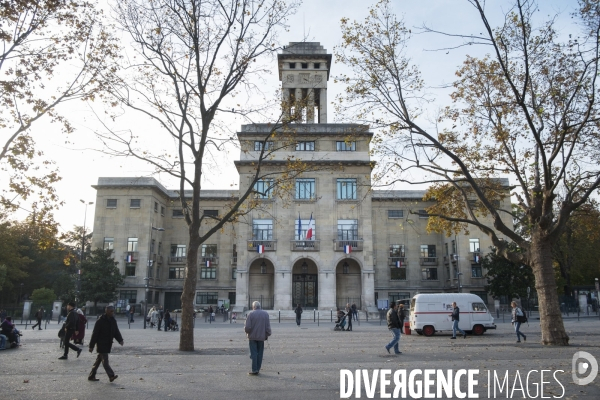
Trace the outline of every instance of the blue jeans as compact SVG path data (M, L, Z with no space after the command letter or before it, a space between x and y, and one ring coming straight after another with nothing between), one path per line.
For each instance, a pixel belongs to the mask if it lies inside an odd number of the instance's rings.
M520 336L523 336L523 338L527 337L521 332L520 331L521 322L515 322L514 325L517 336L518 341L521 341Z
M453 337L456 337L456 333L457 329L462 335L465 335L465 332L459 328L458 323L459 325L459 321L458 320L454 320L453 323Z
M249 339L250 357L252 360L252 372L259 372L261 368L264 350L264 341L250 340Z
M390 348L394 347L394 351L395 353L399 353L399 346L400 336L401 332L399 328L390 328L390 332L392 333L393 337L393 339L386 345L386 349L390 350Z
M7 340L7 337L4 335L0 334L0 349L5 349Z

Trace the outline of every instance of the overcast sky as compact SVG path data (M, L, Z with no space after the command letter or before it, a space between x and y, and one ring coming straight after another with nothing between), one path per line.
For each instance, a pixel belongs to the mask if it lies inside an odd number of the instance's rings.
M82 225L84 220L84 207L79 200L95 201L96 192L92 187L100 177L150 176L151 170L146 164L130 159L112 158L90 149L101 147L93 132L102 128L86 103L74 102L61 110L74 124L77 131L69 137L69 145L53 125L37 125L32 133L48 158L56 160L63 179L57 186L59 196L66 204L56 214L56 219L61 225L61 231L68 231L75 225ZM368 7L375 3L362 0L305 0L296 15L289 19L290 32L281 32L281 44L299 40L306 36L310 41L318 41L331 53L341 40L339 22L342 17L361 20L367 15ZM457 45L461 41L433 34L415 34L409 45L411 59L420 67L430 92L436 101L430 105L431 114L448 102L448 90L440 88L452 81L456 70L466 55L483 55L489 50L482 46L471 46L449 51L427 51ZM406 26L415 28L413 33L424 24L437 30L463 34L479 34L483 29L477 13L467 0L393 0L397 15L403 15ZM235 152L226 155L218 170L211 170L204 185L208 189L230 189L237 186L237 175L233 162L239 155ZM571 34L570 15L576 5L575 0L542 0L540 6L540 17L562 13L557 23L563 35ZM510 6L511 1L489 0L487 6L494 24L499 22L502 15ZM267 78L266 93L274 93L278 86L276 59L271 62L274 74ZM329 80L329 102L333 99L344 87ZM161 175L158 179L169 188L175 188L177 183ZM341 73L344 67L333 60L332 76ZM94 206L88 208L87 227L92 226ZM332 122L333 107L329 106L329 117ZM238 122L230 128L235 131L240 127ZM37 130L44 130L45 135L36 135Z

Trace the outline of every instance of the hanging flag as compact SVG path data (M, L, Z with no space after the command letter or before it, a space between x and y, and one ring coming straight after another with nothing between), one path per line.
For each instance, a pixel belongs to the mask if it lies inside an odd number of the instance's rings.
M477 253L475 256L475 262L478 263L479 263L479 256Z
M298 221L298 230L297 232L298 236L298 240L302 240L302 228L300 216L300 212L299 214Z
M210 260L206 260L206 267L211 267L211 261Z
M352 246L350 245L346 245L345 244L344 249L345 254L350 254L352 250Z
M314 222L312 218L312 212L311 214L307 230L306 237L307 240L314 240Z
M131 263L133 260L132 254L128 253L126 260L126 262Z
M259 254L263 254L264 252L264 245L260 244L257 247L257 251Z
M399 268L403 267L402 266L402 261L397 261L396 263L396 267Z

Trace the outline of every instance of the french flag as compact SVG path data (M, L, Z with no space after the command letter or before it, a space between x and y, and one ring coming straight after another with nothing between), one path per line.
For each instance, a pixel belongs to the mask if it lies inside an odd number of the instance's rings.
M403 267L402 266L402 261L397 261L396 263L396 267L399 268Z
M311 214L307 230L306 237L307 240L314 240L313 236L314 234L314 222L312 218L312 212Z
M206 267L211 267L211 261L210 260L206 260Z
M474 258L475 262L478 263L479 263L479 258L480 258L478 254L476 254Z
M257 247L257 251L259 254L263 254L264 252L264 245L260 244Z
M126 262L131 263L133 261L133 257L132 254L128 254L126 258Z
M350 245L346 245L345 244L344 249L345 254L350 254L352 250L352 246Z

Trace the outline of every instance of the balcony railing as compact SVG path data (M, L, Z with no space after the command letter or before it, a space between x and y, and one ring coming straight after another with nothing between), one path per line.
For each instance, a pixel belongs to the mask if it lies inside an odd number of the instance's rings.
M124 254L124 258L125 262L135 262L138 260L139 252L135 251L133 252L125 252Z
M320 251L320 241L318 240L292 240L290 241L291 245L291 251Z
M399 261L401 262L401 266L404 267L408 265L408 261L407 261L406 257L389 257L388 260L388 266L395 267L397 266L397 262Z
M185 256L170 256L169 261L170 264L185 264L186 262L187 257Z
M343 252L345 248L346 244L351 246L351 250L352 252L357 251L363 251L363 242L365 242L361 239L362 240L334 240L334 251Z
M437 266L438 264L438 258L436 257L421 257L420 260L420 265L425 266Z
M275 251L276 249L276 240L248 240L247 243L248 247L248 251L256 252L258 248L259 244L264 246L264 251Z
M219 257L213 256L211 257L200 257L199 262L205 266L207 261L210 261L211 265L218 265L219 263Z

